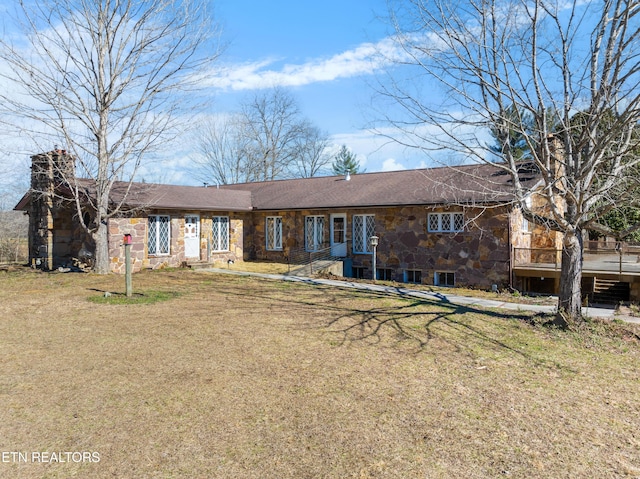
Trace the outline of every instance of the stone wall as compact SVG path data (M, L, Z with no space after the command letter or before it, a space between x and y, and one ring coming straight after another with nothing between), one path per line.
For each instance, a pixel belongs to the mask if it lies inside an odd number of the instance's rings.
M123 236L130 233L132 242L131 249L132 271L136 272L147 268L180 267L186 261L184 231L185 223L184 219L185 215L194 214L200 214L200 261L239 261L243 259L244 229L245 215L240 215L225 213L209 213L185 212L155 211L149 214L170 215L170 255L149 255L147 244L147 234L148 216L125 218L113 218L109 220L109 254L112 272L124 274L125 270L125 248L123 244ZM212 233L212 216L229 216L230 251L221 252L211 251Z
M54 240L53 244L54 266L60 266L67 267L76 264L76 260L85 265L91 265L95 252L95 244L93 240L83 227L78 219L75 207L71 202L66 202L56 207L53 215L55 227L53 231Z
M109 223L109 253L111 268L113 272L124 274L125 270L125 248L123 244L124 234L131 234L131 251L132 271L136 272L145 269L154 269L168 267L178 267L185 261L184 248L184 217L171 215L170 212L160 211L152 214L166 215L170 216L170 254L149 255L147 244L147 231L148 217L118 218L110 218Z
M498 208L483 210L476 208L465 208L464 212L466 224L463 233L432 233L427 231L427 216L429 212L457 212L463 209L428 208L417 206L411 207L356 209L341 211L313 210L283 211L255 214L250 234L245 235L245 243L250 251L254 251L254 258L285 262L291 248L304 248L304 227L305 215L321 215L325 217L325 243L330 243L330 213L347 213L347 230L348 254L355 268L365 268L365 277L371 277L372 254L353 254L352 249L352 228L353 214L375 214L376 235L380 237L377 251L377 268L391 270L391 280L404 281L406 270L419 271L424 284L433 284L435 272L455 272L456 285L489 288L494 284L505 287L509 282L509 232L510 224L507 210ZM266 251L265 225L267 216L281 216L283 224L283 251Z
M74 177L74 159L64 151L57 150L32 156L30 195L29 224L29 260L31 265L44 269L52 269L66 264L66 258L72 255L73 251L70 245L71 241L69 237L74 226L71 217L62 234L58 233L57 221L64 216L72 215L74 211L69 211L63 201L56 197L55 192L57 188ZM57 245L58 240L62 240L61 245Z
M202 261L213 262L224 262L231 261L235 262L242 261L244 257L244 226L247 221L247 215L243 214L223 212L217 213L207 213L201 215L200 222L200 257ZM213 251L210 246L213 240L213 216L225 216L229 217L229 251Z
M109 231L109 253L111 270L116 273L124 274L125 270L125 248L123 244L123 239L125 234L130 234L132 238L131 253L132 271L137 272L150 265L147 259L147 217L143 218L113 218L109 219L108 227ZM171 233L173 237L174 225L171 223Z
M391 269L391 278L397 281L403 281L406 270L419 271L424 284L433 284L435 272L455 273L455 286L466 286L489 289L492 284L505 285L509 283L509 224L507 212L502 209L489 209L484 211L474 208L464 208L465 223L464 231L455 233L439 233L429 232L427 228L427 213L452 212L464 211L460 209L404 207L376 211L376 233L379 237L377 267ZM354 257L354 266L361 265L370 269L371 256Z

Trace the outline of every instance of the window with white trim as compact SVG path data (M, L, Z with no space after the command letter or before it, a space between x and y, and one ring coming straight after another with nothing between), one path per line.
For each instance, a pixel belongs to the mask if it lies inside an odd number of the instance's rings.
M451 272L434 272L434 286L447 286L451 287L455 286L455 273Z
M212 219L212 251L216 252L229 251L229 217L225 216L214 216Z
M464 228L464 218L463 213L428 213L428 232L461 232Z
M266 217L266 250L282 250L282 217L276 216L272 217Z
M148 217L148 234L147 239L148 255L170 255L170 217L163 215L152 215Z
M353 253L372 253L373 250L370 244L370 237L375 235L375 215L353 215Z
M305 216L305 247L307 251L316 251L320 249L324 241L324 216Z

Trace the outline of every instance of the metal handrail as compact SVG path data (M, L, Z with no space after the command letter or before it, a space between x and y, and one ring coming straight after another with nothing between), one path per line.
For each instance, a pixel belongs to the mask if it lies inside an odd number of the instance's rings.
M313 268L314 262L322 261L326 261L334 259L331 253L331 246L324 246L318 250L309 251L304 248L290 248L287 255L288 261L288 272L290 273L292 269L292 266L298 267L309 266L309 273L313 275Z

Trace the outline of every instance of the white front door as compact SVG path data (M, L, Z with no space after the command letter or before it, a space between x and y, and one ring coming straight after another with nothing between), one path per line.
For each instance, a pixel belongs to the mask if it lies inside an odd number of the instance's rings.
M331 241L330 243L332 256L337 257L347 257L346 224L346 214L332 214L330 218L330 231Z
M198 215L185 215L185 229L184 233L185 249L185 256L188 258L195 258L200 259L200 219Z

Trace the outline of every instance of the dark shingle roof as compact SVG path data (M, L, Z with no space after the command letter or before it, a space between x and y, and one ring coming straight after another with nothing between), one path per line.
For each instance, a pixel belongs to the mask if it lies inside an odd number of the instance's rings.
M130 207L150 207L160 209L170 209L212 211L252 211L251 193L247 191L227 191L213 187L204 187L133 183L127 197L126 204ZM113 202L118 202L126 191L128 183L118 183L113 186L111 197Z
M204 187L184 186L157 184L116 182L112 188L110 197L112 204L118 204L127 193L126 207L131 209L138 208L170 209L181 210L212 211L252 211L251 193L247 191L227 191L212 187ZM95 184L92 180L82 179L77 179L77 185L82 194L88 197L95 197ZM27 193L13 209L20 210L27 210L31 194Z
M237 211L368 207L383 206L488 203L501 203L513 199L511 175L493 164L450 167L356 174L347 181L344 177L332 176L227 185L219 187L202 187L136 183L131 184L126 203L129 208L145 208L210 211ZM521 179L525 187L532 187L539 178L531 169L522 168ZM111 197L114 204L118 202L129 187L129 183L115 183ZM94 183L88 180L77 180L87 195L92 196ZM26 209L30 197L26 195L14 209Z
M493 165L470 165L464 166L358 174L352 175L348 181L342 176L320 177L228 185L220 187L226 191L251 191L253 208L260 210L330 208L412 205L425 205L459 203L485 203L504 202L512 199L512 181L509 174ZM526 173L520 177L525 186L532 186L538 178L533 174Z

